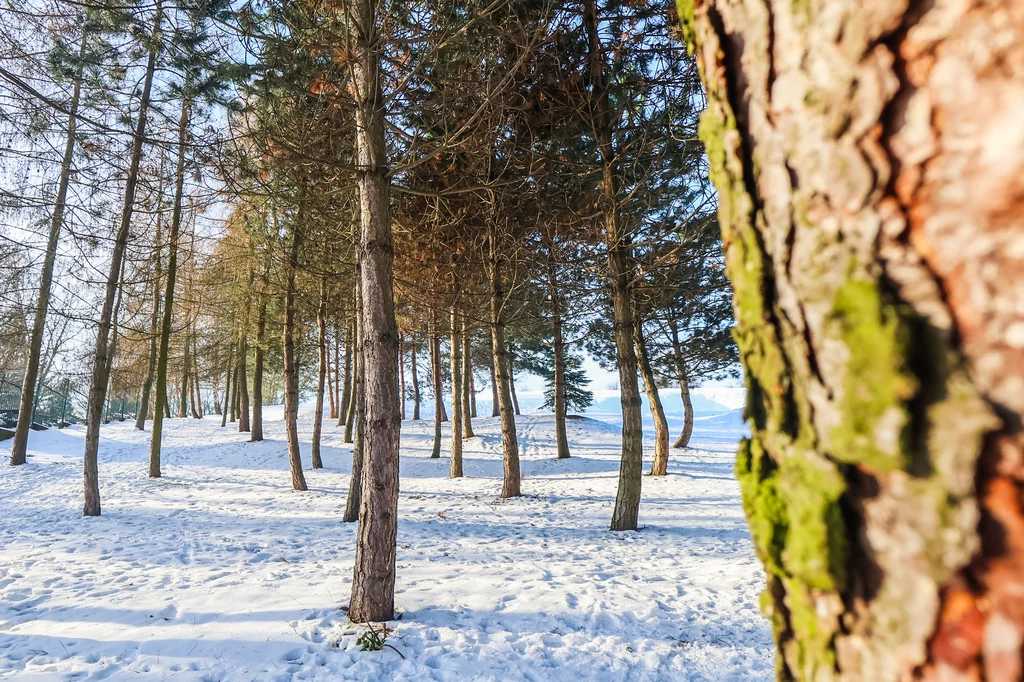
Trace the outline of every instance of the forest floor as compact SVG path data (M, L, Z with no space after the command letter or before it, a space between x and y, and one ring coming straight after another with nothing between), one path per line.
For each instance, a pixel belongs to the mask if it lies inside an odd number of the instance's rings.
M497 419L474 419L477 436L466 442L465 479L448 479L448 459L429 460L430 422L403 422L395 621L388 642L395 648L362 652L356 640L365 629L349 623L342 608L349 599L356 527L340 522L349 479L351 453L334 424L325 427L323 470L306 472L310 492L291 492L280 409L269 408L264 443L254 444L218 419L172 420L165 426L164 479L147 479L148 433L136 432L128 422L103 426L100 457L103 516L81 517L82 427L31 433L29 464L0 468L0 680L163 680L235 682L310 680L475 680L514 681L769 680L774 674L770 628L757 607L764 580L746 528L732 467L736 440L743 429L736 412L697 420L693 449L674 451L667 478L644 477L640 533L608 532L617 481L619 428L593 419L570 420L571 460L553 459L553 422L550 416L519 417L524 497L501 501L501 445ZM304 465L309 466L310 417L301 420Z

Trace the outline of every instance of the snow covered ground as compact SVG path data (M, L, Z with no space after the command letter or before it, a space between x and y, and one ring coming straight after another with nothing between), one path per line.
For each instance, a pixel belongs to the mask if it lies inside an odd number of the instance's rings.
M29 465L0 468L0 680L164 680L236 682L303 680L602 680L769 680L773 673L771 631L756 606L764 582L745 525L732 472L733 451L742 427L736 411L698 419L692 450L674 452L667 478L644 478L640 533L608 532L618 467L618 427L587 418L570 421L571 460L554 460L552 418L538 415L520 417L524 498L500 501L500 436L495 418L473 420L478 436L467 443L464 480L448 480L448 460L429 460L430 423L403 423L396 621L388 642L398 649L364 653L355 642L364 629L349 624L342 609L350 593L355 525L340 523L350 471L350 450L333 424L325 429L324 470L305 472L311 492L291 492L279 409L268 414L267 441L256 445L217 420L172 420L165 426L164 479L147 479L148 437L125 423L103 427L100 460L103 516L81 517L81 427L31 433ZM299 431L307 444L312 420L305 414Z

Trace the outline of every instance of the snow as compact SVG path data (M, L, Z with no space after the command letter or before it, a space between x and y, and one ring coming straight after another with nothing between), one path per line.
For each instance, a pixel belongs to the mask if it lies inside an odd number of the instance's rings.
M693 449L672 452L669 477L644 479L640 533L613 533L607 530L617 483L619 428L593 419L570 419L571 460L553 459L553 420L548 414L520 417L524 498L500 501L500 436L496 418L473 420L478 437L466 442L465 479L447 479L448 460L429 460L430 422L403 422L396 603L402 619L391 622L390 649L362 652L356 640L365 628L349 624L342 609L349 597L356 527L341 523L352 454L334 424L325 427L324 470L306 472L310 493L291 492L280 411L270 408L264 443L254 444L218 420L171 420L165 425L164 479L147 479L148 437L127 422L103 427L100 464L103 516L81 517L81 456L84 432L80 427L31 433L29 465L0 469L0 680L164 680L236 682L302 680L631 680L768 680L774 676L770 628L756 607L764 580L746 528L731 467L736 441L744 426L735 411L697 419ZM307 467L311 420L307 409L299 422Z

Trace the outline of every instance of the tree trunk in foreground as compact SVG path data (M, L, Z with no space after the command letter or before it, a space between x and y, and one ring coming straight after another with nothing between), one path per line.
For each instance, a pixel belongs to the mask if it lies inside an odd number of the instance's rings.
M291 476L294 491L304 491L308 488L303 474L297 426L297 418L299 395L299 382L297 362L295 355L295 325L296 272L302 237L302 223L303 213L301 203L300 208L290 228L291 236L286 266L285 318L283 328L284 417ZM235 395L239 391L236 386Z
M84 452L84 516L98 516L101 512L100 497L98 483L98 456L99 434L109 377L108 368L109 335L114 301L120 282L120 275L133 215L139 171L144 145L152 85L160 43L160 34L162 19L162 5L158 0L155 9L151 48L148 57L129 166L119 227L114 243L102 307L98 325L87 411L87 427Z
M503 307L506 295L502 274L500 257L492 224L488 242L488 265L490 284L490 309L492 360L495 367L499 401L503 452L503 481L501 498L517 497L521 495L521 474L514 408L512 404L508 373L507 350L505 339L505 320Z
M679 380L681 396L684 409L684 425L680 435L673 445L674 448L687 448L693 431L693 409L687 370L678 333L678 327L674 322L670 322L671 339L673 347L673 355Z
M1024 678L1024 389L1024 128L1024 8L1018 3L871 3L846 0L795 2L682 2L680 14L689 40L696 41L710 102L701 126L720 199L719 213L735 300L736 338L747 373L749 439L742 443L736 468L753 537L769 579L764 605L778 642L778 676L784 680L1003 682Z
M351 72L356 99L356 172L358 179L360 203L360 254L363 305L362 358L365 367L366 445L354 575L349 615L353 622L384 621L394 617L394 598L399 482L399 443L401 416L398 407L398 336L395 316L392 267L394 256L391 221L390 190L384 131L384 114L379 72L381 42L377 32L374 0L349 0L355 51Z
M463 450L462 437L463 402L462 397L463 383L461 374L462 366L459 316L456 303L452 302L450 317L450 347L452 398L450 464L450 478L463 477ZM455 299L458 295L458 286L456 283Z
M320 288L320 299L317 313L318 331L318 378L311 451L312 469L319 469L323 467L320 449L323 419L324 393L328 367L328 358L326 318L327 310L327 292L326 279L322 277Z
M667 420L657 387L656 381L642 333L640 320L636 320L633 331L638 365L648 399L654 425L655 439L655 448L651 471L652 476L663 476L667 474L670 434Z
M589 83L592 93L593 123L602 169L601 187L605 237L614 321L614 333L622 415L622 448L618 487L610 530L637 530L642 478L642 426L641 403L637 378L638 368L633 342L633 318L630 287L632 276L632 251L630 239L619 214L618 180L616 175L611 105L604 73L605 57L600 35L594 0L584 0L583 21L589 43Z
M18 416L12 445L10 464L15 466L25 464L29 430L34 414L36 385L38 378L43 335L50 298L57 246L62 228L76 140L77 113L79 108L85 53L88 36L87 30L83 30L79 53L79 65L74 84L69 109L67 133L57 192L43 264L30 339L29 350L21 393Z
M444 406L443 399L443 388L440 343L437 330L438 318L436 309L433 309L429 321L428 340L434 398L434 433L430 458L435 459L440 458L442 435L442 427Z

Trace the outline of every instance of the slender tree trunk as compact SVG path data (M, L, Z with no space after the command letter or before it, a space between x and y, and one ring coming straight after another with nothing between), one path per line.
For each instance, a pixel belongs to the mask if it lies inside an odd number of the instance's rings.
M334 420L338 419L338 406L336 398L337 395L336 386L338 354L338 341L335 337L333 344L328 340L328 350L326 360L326 390L328 398L329 410L329 419ZM334 349L334 362L331 361L331 348L332 344Z
M571 457L568 443L566 422L567 412L567 399L565 375L565 353L562 324L561 305L561 294L558 286L556 270L553 263L549 263L548 273L549 291L551 299L551 315L553 331L553 344L554 360L553 369L554 408L557 458L561 459ZM549 250L554 247L549 244Z
M355 320L353 324L353 368L351 384L351 397L348 407L348 414L344 436L344 443L354 443L354 433L358 408L355 398L363 379L363 368L360 357L359 336L361 332L361 322L358 317L361 306L361 302L358 295L360 287L357 273L355 290L356 298L354 309ZM358 513L358 506L356 512Z
M153 257L154 261L154 278L152 292L152 307L150 321L150 348L146 374L140 394L140 404L135 425L136 430L144 431L149 408L150 395L153 391L154 376L156 369L159 347L161 298L160 293L160 287L162 283L161 261L162 221L163 214L160 209L163 193L162 181L161 186L158 190L156 226L154 241Z
M472 342L469 333L464 333L464 349L465 371L467 379L467 393L470 405L469 410L469 416L473 418L477 417L476 395L475 382L472 360Z
M312 465L313 470L323 468L320 449L321 441L323 418L324 394L328 368L327 327L327 286L325 278L321 278L320 289L320 300L317 314L318 330L318 378L311 451Z
M432 309L429 321L428 340L434 399L434 435L430 459L440 459L442 435L442 427L444 407L443 396L443 384L440 347L438 332L438 317L436 309Z
M492 412L491 417L496 417L500 416L500 409L497 385L496 370L492 355L489 365L490 380L492 396Z
M233 397L231 393L231 385L232 381L234 364L233 360L234 352L234 341L229 347L225 373L225 381L224 398L221 428L225 427L228 421L231 408L231 401Z
M462 348L459 317L456 303L459 292L458 281L456 281L450 316L450 352L451 360L452 410L451 419L452 425L450 455L450 478L463 477L463 426L462 422L464 401L462 395L464 385L462 378Z
M514 361L512 355L509 353L508 358L509 386L514 409L514 413L516 416L520 416L521 412L515 388L515 376Z
M252 420L250 436L250 442L259 442L263 440L263 382L266 340L266 320L268 300L268 295L265 291L260 294L260 300L257 318L257 334L254 358L253 393ZM263 285L265 289L267 283L265 272Z
M1019 36L1024 27L1018 3L865 3L833 0L810 3L767 2L755 13L750 5L722 2L682 3L680 17L699 54L709 102L701 129L719 195L719 213L735 304L735 336L746 370L749 438L742 442L736 468L751 532L769 579L764 602L778 645L777 675L781 680L1003 682L1024 678L1024 432L1024 343L1015 331L1024 328L1022 263L1024 148L1019 142L1024 99Z
M503 307L506 294L502 274L501 263L494 225L491 224L488 237L488 265L490 284L490 316L492 361L495 367L499 401L503 452L503 473L502 498L517 497L521 495L521 476L514 406L511 399L510 379L508 373L509 364L505 336L505 323Z
M399 481L399 440L401 423L397 371L399 344L394 310L392 269L394 256L391 224L390 189L384 131L384 107L379 72L381 40L376 31L375 0L348 0L356 51L351 67L353 87L356 95L356 163L360 200L360 238L359 242L362 285L362 358L365 368L366 443L362 494L352 592L349 615L354 622L389 620L393 617Z
M203 412L202 397L198 361L198 346L194 335L193 337L194 341L193 346L193 357L197 359L193 364L193 384L195 393L196 409L193 414L196 419L203 419Z
M605 57L600 35L594 0L583 0L583 22L589 43L589 57L588 84L591 90L592 122L602 169L601 189L609 274L614 321L614 332L622 414L622 449L618 489L611 525L613 531L637 530L642 478L642 427L641 402L637 378L638 366L633 344L633 318L630 285L633 273L630 237L620 218L615 153L612 140L613 124L609 95L604 72Z
M651 472L652 476L663 476L667 474L667 466L669 454L669 429L662 402L656 385L656 381L642 333L641 325L639 320L635 320L633 331L639 370L644 384L650 407L654 424L655 440L655 449Z
M353 389L350 409L352 413L349 422L353 437L353 460L349 488L342 522L356 522L359 518L363 489L362 484L365 461L365 420L366 416L365 393L365 367L362 352L362 327L361 308L363 304L361 294L362 285L358 261L356 267L356 302L354 314L356 320L353 340L354 346L354 356Z
M248 374L247 367L248 345L247 332L248 324L244 324L241 334L240 347L237 366L237 382L236 386L239 405L238 432L247 433L251 432L250 419L250 398L248 388ZM245 315L246 321L249 315Z
M461 337L460 342L462 346L462 392L461 390L463 434L464 439L472 438L474 434L472 426L472 411L470 395L472 390L470 377L472 372L466 317L461 315Z
M98 459L99 431L102 420L109 376L107 370L109 334L115 296L120 284L120 273L131 225L140 164L143 150L152 84L160 42L160 27L162 20L162 6L158 0L155 11L152 39L144 80L125 191L119 228L114 243L103 303L98 325L87 413L87 427L84 452L84 516L98 516L101 512L100 497L98 483Z
M189 334L191 325L190 320L190 311L186 310L186 323L184 331L182 376L179 393L178 418L185 418L187 415L187 401L189 380L191 375L191 369L190 358L191 360Z
M398 360L400 395L400 412L402 421L406 419L406 396L405 373L405 357L404 349L405 345L403 335L399 332L399 349Z
M692 435L693 427L693 409L690 391L688 375L678 333L678 327L674 322L670 322L670 329L673 348L673 356L676 366L680 387L681 397L684 409L684 425L680 435L673 445L674 448L686 448Z
M174 300L177 274L177 266L186 166L186 147L188 128L190 117L190 103L187 97L182 100L179 120L178 141L175 175L175 186L169 235L169 251L160 334L156 378L154 421L152 425L149 470L149 476L154 478L161 477L161 450L163 421L169 410L167 380L170 339L172 328Z
M189 377L189 396L190 414L195 419L199 419L199 411L197 402L198 396L198 380L196 372L194 368Z
M345 426L345 442L351 442L350 435L347 425L351 422L349 413L352 393L352 358L353 350L352 346L353 326L353 322L346 327L345 339L344 374L342 379L343 387L340 403L338 422L338 426Z
M69 107L68 125L56 199L51 220L47 246L42 269L29 346L29 351L20 399L18 418L12 443L10 464L14 466L24 464L26 460L27 442L35 405L35 393L41 355L42 341L51 293L52 280L58 242L62 228L75 148L75 138L88 33L83 29L79 52L79 65L74 83L72 97Z
M420 404L421 400L418 380L417 359L417 348L419 344L414 336L412 340L410 351L410 363L413 394L413 420L420 420Z
M293 489L297 491L308 490L303 473L297 428L297 419L299 396L298 370L295 349L295 318L296 274L302 238L302 228L303 212L301 206L290 228L291 236L286 267L287 277L285 304L285 317L283 329L283 376L285 388L284 401L284 417Z

